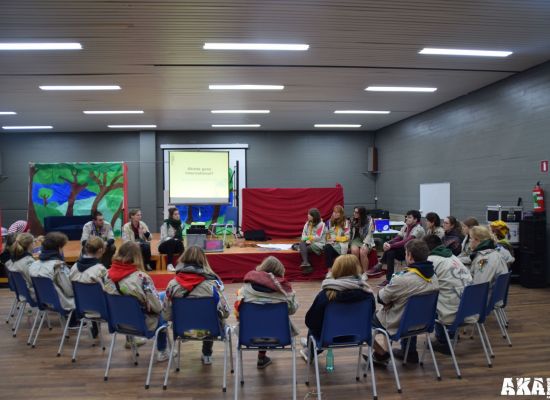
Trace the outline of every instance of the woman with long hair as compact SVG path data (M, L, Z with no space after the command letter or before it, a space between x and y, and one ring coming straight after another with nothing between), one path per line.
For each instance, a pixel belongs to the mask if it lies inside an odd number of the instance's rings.
M441 226L441 222L440 218L437 213L433 212L428 212L425 217L426 221L426 236L432 235L436 235L441 239L443 239L445 235L445 230Z
M152 239L152 235L147 225L142 220L142 214L141 210L136 208L129 211L129 215L130 221L125 224L122 228L122 236L123 242L130 241L137 242L141 249L145 267L147 271L152 271L151 262L151 255L150 242Z
M479 223L476 218L470 217L465 219L462 223L462 231L464 238L461 245L461 252L458 257L464 265L469 266L471 262L470 253L471 255L472 251L469 244L470 240L470 235L469 233L471 228L475 226L479 226Z
M171 272L176 271L173 265L174 259L174 255L179 255L184 251L183 240L183 226L179 211L176 207L170 207L168 210L168 218L165 219L160 229L160 241L158 250L160 254L166 254L168 259L167 266L167 270Z
M351 254L355 255L359 260L364 272L368 271L369 265L369 253L375 246L373 235L374 229L372 218L367 213L365 207L355 207L353 217L351 221L350 237L351 241Z
M335 205L333 211L329 224L326 230L326 243L324 247L326 265L329 270L332 266L335 259L340 255L347 254L350 237L350 226L349 222L346 218L344 210L341 205Z
M299 244L299 249L302 261L300 268L304 274L309 274L313 272L313 269L309 261L309 253L314 253L318 255L322 253L325 242L325 225L321 218L320 211L316 208L311 208L308 212L307 220L304 226L302 233L301 240Z
M461 253L462 247L463 236L462 232L462 228L459 221L453 216L447 216L444 220L443 225L444 231L445 229L445 234L442 240L444 245L452 251L455 256L457 256Z
M35 240L32 234L28 233L19 233L16 238L15 241L10 248L11 259L12 263L8 267L10 271L19 272L23 275L28 289L32 297L35 298L34 289L30 275L30 267L34 262L35 260L32 255L33 245Z

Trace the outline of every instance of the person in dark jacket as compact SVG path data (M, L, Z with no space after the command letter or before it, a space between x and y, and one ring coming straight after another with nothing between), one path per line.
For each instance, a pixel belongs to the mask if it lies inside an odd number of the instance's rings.
M460 222L453 216L449 216L444 219L443 226L445 234L442 240L444 245L452 251L453 255L457 256L461 253L462 249L462 243L464 236L462 233L462 228Z
M312 335L316 338L320 338L321 334L325 311L327 306L330 302L351 303L362 301L368 299L373 302L373 309L375 306L375 301L373 293L370 287L366 281L367 277L366 274L362 274L362 268L358 259L355 255L350 254L337 257L330 272L322 283L321 288L309 310L306 312L305 323L309 330L308 337ZM302 350L301 353L306 359L309 359L309 352ZM302 337L301 342L305 349L307 346L307 339Z

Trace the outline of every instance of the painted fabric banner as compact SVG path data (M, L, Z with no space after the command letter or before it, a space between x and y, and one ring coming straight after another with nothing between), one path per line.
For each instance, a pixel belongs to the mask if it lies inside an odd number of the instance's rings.
M80 216L90 216L92 212L99 211L103 214L105 221L111 223L116 237L120 236L125 206L126 180L126 165L121 162L107 162L103 163L64 163L46 164L30 163L29 195L28 216L31 232L35 235L44 234L44 218L51 216L63 216L67 217Z

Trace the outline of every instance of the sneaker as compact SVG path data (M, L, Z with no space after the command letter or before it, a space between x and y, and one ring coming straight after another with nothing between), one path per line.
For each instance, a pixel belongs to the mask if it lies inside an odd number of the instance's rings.
M167 267L167 271L171 272L175 272L176 271L175 267L171 264L168 264Z
M313 267L308 263L302 263L300 266L300 268L303 274L306 275L311 274L313 271Z
M389 358L390 360L390 355L387 351L384 355L380 355L375 352L373 352L373 366L381 367L382 368L386 368L388 364ZM363 359L368 363L368 354L362 354Z
M451 355L450 349L449 348L447 344L441 343L437 340L432 340L431 342L433 350L436 352L438 352L447 355Z
M145 265L145 268L147 272L149 272L153 271L153 268L149 265Z
M410 348L407 357L407 363L413 364L417 364L419 361L419 356L417 351L412 351ZM393 354L395 358L402 360L404 360L405 350L399 349L393 349Z
M263 369L265 368L272 363L272 361L270 357L264 356L265 357L258 358L257 364L257 368L259 369Z
M381 263L379 263L367 270L367 275L370 276L374 276L380 274L382 271L383 264Z
M157 349L157 362L162 362L167 361L170 355L168 349L164 349L166 350L158 351ZM173 351L172 356L173 358L177 357L177 351Z
M204 353L201 357L202 363L204 365L211 365L212 363L212 356L210 355L204 355Z
M377 285L377 287L382 288L383 288L388 285L389 281L388 280L384 280L384 281Z
M300 338L300 343L303 348L307 348L307 338L302 338L304 337Z
M132 338L134 339L127 339L125 344L125 348L127 349L131 349L132 347L132 340L133 340L136 346L138 347L142 346L147 343L147 339L143 338Z

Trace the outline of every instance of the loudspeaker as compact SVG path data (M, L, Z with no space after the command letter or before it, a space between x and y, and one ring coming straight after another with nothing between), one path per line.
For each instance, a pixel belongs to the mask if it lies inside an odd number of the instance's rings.
M520 281L521 285L530 288L539 288L547 286L547 282L546 243L546 220L542 219L524 219L520 224Z
M525 219L520 222L520 251L524 252L528 252L536 254L546 254L546 221L544 220Z
M378 172L378 157L377 148L375 147L369 147L368 150L368 164L367 171L370 172Z
M543 288L547 286L546 281L546 254L538 254L521 251L520 270L520 284L525 287L530 288Z

